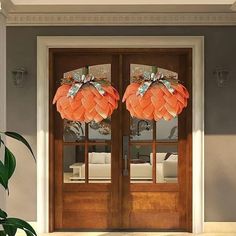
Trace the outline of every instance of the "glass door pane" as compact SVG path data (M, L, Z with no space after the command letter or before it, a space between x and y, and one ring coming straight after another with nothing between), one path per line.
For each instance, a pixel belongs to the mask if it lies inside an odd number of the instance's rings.
M112 161L111 154L111 150L110 145L98 145L94 144L96 145L89 145L88 149L88 153L89 177L89 183L111 183L111 165Z
M139 119L134 117L130 117L130 139L133 140L137 140L135 141L141 140L139 141L152 140L153 138L153 123L152 121L144 120Z
M88 124L89 140L98 141L102 141L111 140L111 117L108 118L104 120L99 123L93 121Z
M160 121L156 122L156 134L157 132L156 140L161 141L166 141L173 142L178 140L178 117L176 117L173 119L168 121L162 120L158 120Z
M75 121L71 121L64 119L64 124L63 141L66 142L80 142L85 140L85 123L83 122Z
M178 117L168 121L162 119L158 121L139 119L134 117L130 117L130 182L135 184L140 183L178 183ZM133 76L143 75L144 72L152 73L153 65L130 64L130 84L132 81ZM161 68L158 68L158 72L168 75L178 77L178 73ZM144 104L139 104L141 108L145 109Z
M159 183L177 183L178 181L178 144L162 143L164 144L157 144L156 147L156 182Z
M131 183L152 183L153 181L152 167L152 163L150 159L150 155L152 152L152 146L150 145L131 144L130 151L130 177Z
M71 145L66 145L68 146L64 146L63 155L63 169L64 183L85 183L85 149L84 145L75 145L77 146Z
M63 154L63 168L64 183L111 183L111 134L112 136L111 127L112 118L108 116L108 118L98 123L92 121L88 123L76 121L70 121L65 119L63 122L63 141L64 145ZM111 82L111 64L103 64L99 65L93 65L88 67L88 73L97 78L105 78ZM69 76L73 76L74 73L83 74L85 70L83 67L75 70L64 73L64 77Z

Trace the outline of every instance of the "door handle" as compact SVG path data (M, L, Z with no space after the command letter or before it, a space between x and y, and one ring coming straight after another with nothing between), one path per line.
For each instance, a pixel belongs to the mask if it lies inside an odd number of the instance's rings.
M128 171L128 157L126 153L124 156L124 160L125 162L123 172L123 176L128 176L129 172Z
M124 168L122 172L123 176L127 176L129 175L128 166L128 162L129 154L128 156L129 150L129 136L123 136L123 156L124 164Z

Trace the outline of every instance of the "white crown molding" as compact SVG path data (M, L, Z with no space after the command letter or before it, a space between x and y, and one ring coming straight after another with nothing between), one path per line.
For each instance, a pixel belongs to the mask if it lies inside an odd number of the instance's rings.
M138 13L194 13L192 12L199 13L214 13L218 12L225 13L230 13L232 4L217 5L195 4L188 4L184 5L174 4L170 5L166 4L159 5L157 4L151 5L146 3L145 5L135 4L137 5L131 5L123 4L119 3L119 5L108 4L104 5L99 3L99 4L92 5L86 4L88 5L83 5L79 4L75 5L15 5L15 6L11 13L42 13L40 14L49 13L94 13Z
M2 14L6 16L8 15L9 11L13 9L14 7L14 5L11 0L0 0L0 14Z
M7 18L7 25L10 26L63 26L67 25L72 26L116 26L114 25L127 26L138 25L142 26L144 25L163 26L170 25L168 26L202 25L215 25L213 26L222 25L236 25L236 13L69 13L65 14L55 13L40 14L26 13L10 13Z
M236 11L236 1L232 4L231 9L232 11Z

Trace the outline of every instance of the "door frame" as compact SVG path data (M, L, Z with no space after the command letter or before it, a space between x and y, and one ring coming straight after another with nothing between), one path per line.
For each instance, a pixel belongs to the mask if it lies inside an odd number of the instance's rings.
M192 225L193 233L202 233L204 221L204 37L202 36L38 36L37 39L37 223L38 233L45 233L49 232L49 171L49 49L52 48L191 48L192 50L192 111L192 139L194 144L192 148Z

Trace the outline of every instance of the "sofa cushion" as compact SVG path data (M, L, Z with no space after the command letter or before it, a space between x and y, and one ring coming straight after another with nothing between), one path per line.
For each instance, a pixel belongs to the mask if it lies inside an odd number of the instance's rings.
M105 164L111 164L111 153L105 153Z
M178 154L171 154L167 160L170 161L178 161Z
M163 172L164 178L177 178L178 166L178 162L175 160L167 160L163 162Z
M167 153L156 153L156 163L162 163L164 160ZM153 153L150 153L150 163L152 166L153 162Z
M88 156L89 164L93 163L92 162L93 153L91 152L92 153L88 153Z
M105 164L105 153L101 153L93 152L93 154L92 152L90 156L89 154L89 163L92 164Z

